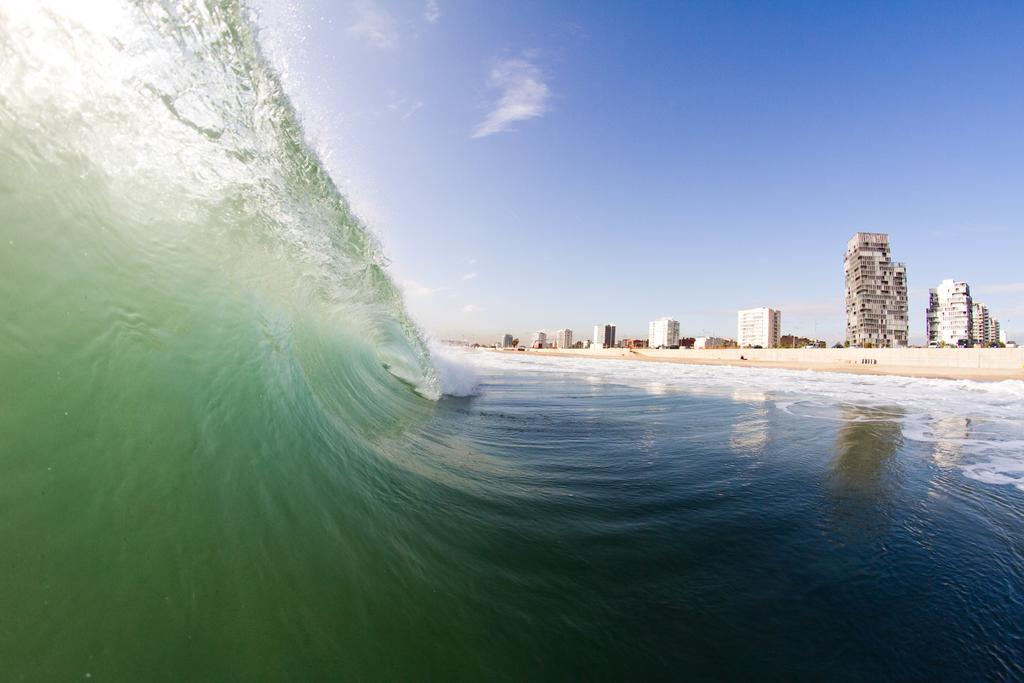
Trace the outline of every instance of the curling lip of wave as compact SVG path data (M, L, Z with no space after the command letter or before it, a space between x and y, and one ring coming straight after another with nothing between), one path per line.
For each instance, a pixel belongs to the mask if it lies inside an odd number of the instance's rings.
M109 1L83 4L59 2L15 3L0 8L0 31L8 38L0 81L0 131L5 159L19 161L36 176L8 167L18 198L59 194L71 214L109 209L108 230L69 236L120 262L161 258L212 262L240 288L274 308L263 315L311 319L319 333L370 347L384 368L429 399L441 393L428 351L388 274L376 240L354 213L307 142L297 113L259 47L253 22L242 3L123 4Z

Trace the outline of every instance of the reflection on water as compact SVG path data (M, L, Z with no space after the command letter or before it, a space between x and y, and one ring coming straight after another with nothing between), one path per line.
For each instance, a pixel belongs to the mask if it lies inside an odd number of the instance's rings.
M768 442L768 428L769 424L767 400L767 393L760 391L738 388L732 392L732 401L739 403L751 404L746 411L738 415L731 432L730 441L731 448L740 454L759 454Z
M840 410L843 422L835 443L836 456L832 466L831 476L833 483L849 491L860 491L869 496L884 488L891 458L903 443L902 425L903 409L897 406L885 407L871 407L851 405L841 405Z
M951 467L956 466L961 458L963 445L970 437L972 429L972 422L969 417L953 416L936 419L932 424L932 434L934 441L933 458L940 467Z
M645 387L646 392L650 395L660 396L668 394L670 387L666 383L660 382L650 382Z
M828 475L827 488L830 498L835 502L833 523L837 530L848 532L879 531L887 525L887 512L892 494L898 483L894 456L903 444L902 418L906 412L898 406L872 407L844 404L839 407L842 424L835 442L835 456Z

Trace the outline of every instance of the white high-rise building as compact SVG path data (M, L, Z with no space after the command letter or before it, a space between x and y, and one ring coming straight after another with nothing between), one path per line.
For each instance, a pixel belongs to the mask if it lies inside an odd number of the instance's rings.
M964 282L957 282L951 279L945 279L935 288L929 290L929 304L926 317L926 330L929 344L943 344L951 346L968 346L973 339L976 304L972 305L972 300L969 285Z
M545 331L538 331L534 333L533 339L531 344L531 348L542 349L547 347L547 335Z
M999 335L999 342L1005 345L1007 343L1008 339L1007 332L1004 330L1000 330Z
M556 334L556 347L560 349L565 349L572 348L573 342L573 331L570 329L559 329Z
M594 330L593 344L598 348L615 348L616 324L605 324L603 325L595 325Z
M649 331L648 346L651 348L668 348L678 346L679 336L679 322L673 318L665 317L649 323Z
M781 328L781 311L765 307L738 311L737 343L740 348L749 347L774 348L780 346Z
M882 347L906 347L908 343L908 304L906 266L902 263L893 263L890 256L888 235L879 233L857 233L848 243L844 261L846 300L846 340L852 345Z

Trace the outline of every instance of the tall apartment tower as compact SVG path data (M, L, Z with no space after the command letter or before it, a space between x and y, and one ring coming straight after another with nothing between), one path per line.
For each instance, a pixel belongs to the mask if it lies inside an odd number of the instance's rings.
M679 341L679 322L675 319L666 317L650 322L648 344L650 348L667 348L677 346Z
M972 308L972 340L976 345L989 346L996 342L1000 341L1000 326L998 321L992 317L987 306L979 302L974 302Z
M929 290L929 305L926 316L926 326L928 343L943 344L954 346L968 346L973 338L974 307L968 283L956 282L951 279L945 279L935 288Z
M781 331L781 312L777 310L763 307L738 311L737 345L742 348L747 347L775 348L780 345Z
M573 342L573 331L570 329L559 329L556 334L556 348L563 349L572 348Z
M858 233L848 242L844 265L846 290L846 341L851 345L883 347L906 347L908 343L908 302L906 268L904 263L893 263L890 256L888 235L879 233Z
M513 336L507 333L503 336L502 345L503 348L511 348L513 345Z
M533 338L531 345L531 348L538 349L548 348L547 336L546 332L542 330L535 332Z
M596 325L594 329L593 344L599 348L615 348L616 324L605 324L603 325Z

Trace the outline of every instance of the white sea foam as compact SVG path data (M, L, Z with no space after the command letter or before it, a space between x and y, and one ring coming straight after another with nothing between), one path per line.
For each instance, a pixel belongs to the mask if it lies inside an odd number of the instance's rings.
M653 395L671 392L717 395L736 401L751 396L765 396L781 410L803 418L842 421L900 421L904 439L936 445L936 452L957 454L948 464L959 467L965 476L989 484L1013 485L1024 491L1024 381L984 382L740 367L677 364L637 361L538 356L534 354L478 353L464 353L464 359L486 372L531 371L559 375L571 380L629 386ZM872 407L872 413L851 415L835 409L842 405Z
M440 382L441 392L445 395L459 397L475 395L479 391L480 377L477 369L471 359L477 357L479 354L443 345L435 342L430 344L430 354Z

